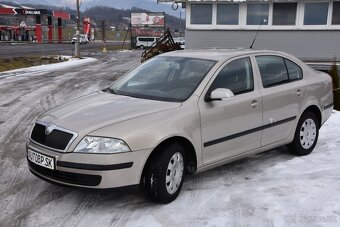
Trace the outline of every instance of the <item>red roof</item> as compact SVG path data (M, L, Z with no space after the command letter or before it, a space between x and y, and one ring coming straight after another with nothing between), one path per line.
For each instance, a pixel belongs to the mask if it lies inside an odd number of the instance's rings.
M16 15L17 13L14 8L0 8L0 15Z

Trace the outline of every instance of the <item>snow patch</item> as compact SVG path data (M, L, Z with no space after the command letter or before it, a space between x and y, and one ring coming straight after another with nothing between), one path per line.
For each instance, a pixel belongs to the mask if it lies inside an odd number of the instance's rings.
M72 56L60 56L63 58L68 60L63 62L53 64L49 64L30 67L12 70L0 73L0 79L3 78L14 76L21 76L30 75L34 74L47 72L72 67L78 66L96 61L98 60L95 58L88 58L90 57L80 59L71 57Z
M119 52L124 53L132 53L134 51L130 50L122 50Z

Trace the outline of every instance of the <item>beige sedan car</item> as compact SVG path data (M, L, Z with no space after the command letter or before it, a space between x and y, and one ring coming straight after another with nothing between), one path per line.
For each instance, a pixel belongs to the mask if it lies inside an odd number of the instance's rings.
M206 51L180 51L167 53L151 59L128 73L106 89L87 95L48 111L39 118L32 130L27 146L28 165L32 173L47 181L64 185L99 189L116 188L132 186L144 186L153 201L161 203L168 203L174 200L180 192L185 174L193 174L222 165L249 155L287 144L290 151L297 155L307 155L313 150L317 142L319 129L331 115L333 104L332 82L329 75L314 70L293 56L281 52L248 50L208 50Z

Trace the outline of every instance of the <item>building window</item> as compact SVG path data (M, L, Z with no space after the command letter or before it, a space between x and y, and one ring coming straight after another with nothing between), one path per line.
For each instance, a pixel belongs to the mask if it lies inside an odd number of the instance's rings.
M328 9L329 3L325 2L321 3L305 3L304 23L304 25L326 25L327 23Z
M333 2L333 8L332 23L334 25L339 25L340 23L340 2Z
M251 3L247 4L247 25L260 25L260 24L264 25L268 25L268 24L269 4L265 3Z
M212 4L192 4L191 7L191 24L212 24Z
M238 25L239 17L239 4L217 4L217 24L224 25Z
M297 3L274 3L273 6L273 25L295 25L296 23L296 17L297 7Z

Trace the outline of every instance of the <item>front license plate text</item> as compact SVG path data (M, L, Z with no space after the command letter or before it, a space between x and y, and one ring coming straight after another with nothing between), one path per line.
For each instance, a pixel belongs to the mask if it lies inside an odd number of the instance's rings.
M34 163L43 167L54 170L54 158L43 155L39 153L35 152L31 150L28 150L27 154L28 160L29 160Z

